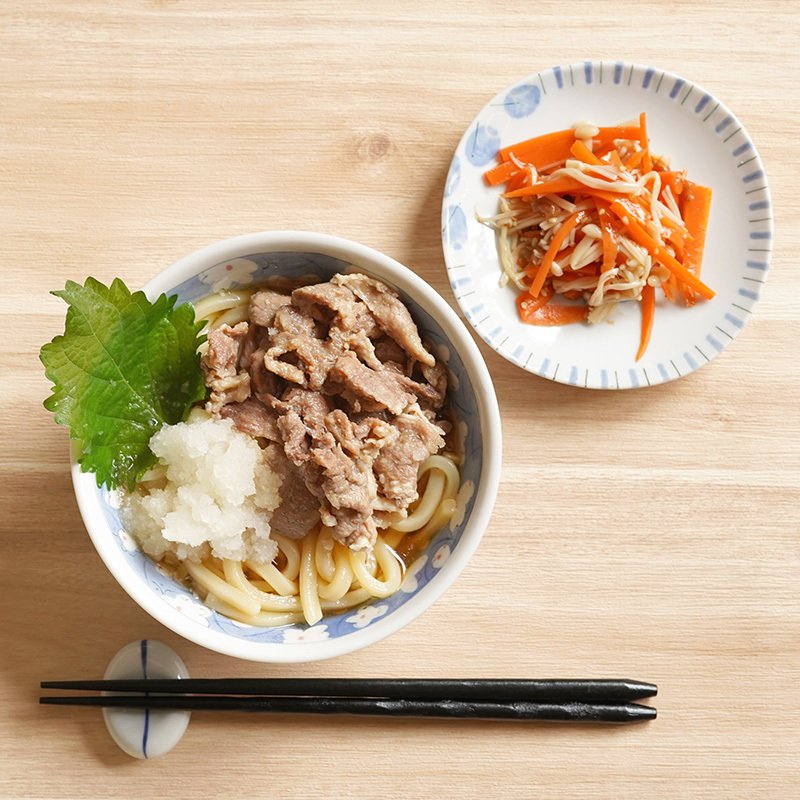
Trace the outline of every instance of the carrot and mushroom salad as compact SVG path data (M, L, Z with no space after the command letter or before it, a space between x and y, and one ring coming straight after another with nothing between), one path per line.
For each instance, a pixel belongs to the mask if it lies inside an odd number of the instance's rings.
M700 298L711 299L715 293L699 278L710 209L711 189L689 181L685 172L671 169L666 159L651 152L644 112L637 123L603 128L582 122L569 129L543 135L498 150L498 164L483 175L488 186L505 185L497 215L479 219L497 230L503 282L518 289L517 307L522 321L534 325L560 325L582 321L595 323L609 318L619 301L640 300L642 313L641 335L636 361L644 354L650 339L656 303L656 290L660 288L667 300L691 306ZM556 296L581 303L573 304L554 302Z

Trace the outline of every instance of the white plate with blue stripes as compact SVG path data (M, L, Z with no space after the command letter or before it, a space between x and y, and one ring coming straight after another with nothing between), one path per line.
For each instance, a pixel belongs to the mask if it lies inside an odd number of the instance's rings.
M472 121L457 147L446 182L442 213L443 248L451 287L466 318L482 339L506 359L530 372L558 382L594 389L621 389L651 386L682 377L710 361L737 337L755 307L769 266L772 238L772 211L765 170L745 127L723 103L692 82L662 70L619 62L584 62L531 74L497 94ZM612 323L536 327L519 322L513 289L499 286L500 271L494 231L477 221L477 215L489 216L496 213L501 187L486 187L482 175L494 162L498 148L586 120L599 125L613 125L637 117L644 110L653 151L670 157L675 169L687 169L690 180L713 188L712 204L703 262L703 279L717 295L690 308L658 300L650 345L641 361L635 362L641 319L637 302L621 303Z

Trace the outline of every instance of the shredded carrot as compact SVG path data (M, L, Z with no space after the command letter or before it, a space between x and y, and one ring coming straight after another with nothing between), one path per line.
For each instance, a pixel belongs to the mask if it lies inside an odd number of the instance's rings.
M507 161L499 164L493 168L485 172L483 177L488 186L493 186L506 182L520 171L520 167L513 161Z
M575 249L575 245L561 248L555 255L554 260L562 264L567 262ZM532 278L535 277L538 270L538 265L529 265L525 274Z
M547 181L505 193L504 196L509 198L514 197L528 197L540 195L568 193L572 191L582 190L585 186L571 178L558 178L551 181Z
M498 159L502 161L510 161L512 152L517 160L533 164L537 169L566 159L569 155L569 148L575 137L572 128L544 135L501 149L498 153Z
M544 289L538 298L532 297L528 291L523 292L519 294L516 301L520 317L523 322L527 322L532 315L549 302L552 296L552 291L548 289Z
M602 165L605 163L599 158L580 140L575 140L570 149L570 153L576 158L584 163L596 165Z
M586 215L586 211L579 211L571 215L560 227L558 231L553 237L543 259L537 270L530 288L530 293L533 297L537 297L541 290L545 280L549 273L554 259L564 242L576 225L584 219Z
M619 169L621 169L623 165L620 155L616 148L611 150L609 154L609 162Z
M580 184L576 181L573 191L585 197L599 198L609 203L613 202L624 196L613 191L613 185L609 182L609 190L607 191ZM566 178L558 180L568 180ZM515 196L506 194L505 196Z
M642 318L636 361L646 352L653 330L658 287L669 301L691 305L701 298L711 300L715 293L699 277L708 225L711 191L687 181L686 172L671 168L665 158L651 153L645 113L639 115L638 124L590 128L586 125L566 130L545 134L500 149L497 164L484 174L488 186L504 186L501 212L486 222L506 234L498 241L504 272L518 289L517 306L521 321L534 325L558 325L581 321L595 323L607 318L620 301L639 300ZM654 170L660 180L642 180ZM575 300L575 305L565 305L558 300Z
M607 144L619 140L638 139L640 136L640 128L636 126L626 126L622 126L600 127L598 134L595 138L602 144Z
M665 248L654 240L631 214L619 201L615 201L610 206L611 211L621 220L634 242L644 247L653 257L657 259L681 281L693 288L701 295L707 299L712 299L716 294L698 278L675 259Z
M588 308L585 306L573 305L564 305L549 303L543 305L524 319L526 323L539 326L558 326L585 321L588 314Z
M671 272L669 278L661 283L661 288L664 294L665 298L671 302L674 302L676 298L676 292L675 288L676 282Z
M570 270L568 274L572 277L578 278L583 277L596 277L600 274L601 268L597 263L593 263L575 270ZM567 274L566 272L564 278Z
M643 158L644 154L644 150L636 150L623 164L626 170L630 170L635 169L639 165Z
M526 168L519 170L507 181L506 186L507 190L517 190L531 185L531 171L530 167L526 167Z
M599 224L601 231L602 249L603 255L601 268L603 273L610 271L615 265L618 249L617 239L616 234L612 225L611 218L607 205L601 203L596 200L595 204L598 210Z
M597 157L602 159L605 156L610 154L617 149L614 140L607 143L599 146L593 150L594 153Z
M641 112L639 117L640 125L639 124L640 132L640 142L643 153L643 165L645 174L653 169L652 161L649 149L649 142L647 134L646 120L646 116L645 112Z
M686 179L686 172L664 171L660 171L659 175L662 185L662 194L665 187L669 186L675 198L681 195L683 191Z
M690 237L684 249L684 266L694 274L699 276L701 271L703 254L710 210L711 198L712 193L710 188L700 186L691 182L686 182L685 195L683 205L683 216L687 231ZM693 306L696 301L696 295L688 286L684 293L686 303Z
M641 293L641 315L642 313L641 326L640 343L637 351L635 360L639 361L644 354L649 343L652 331L655 307L655 287L645 283Z
M574 244L567 247L562 247L556 254L554 260L562 264L567 262L575 249L575 245ZM535 269L526 273L532 277L536 275L536 269Z
M677 299L678 295L681 289L681 285L675 275L671 273L668 280L669 285L673 295Z
M675 252L676 258L683 263L685 258L685 245L687 240L685 232L679 229L672 229L667 236L667 240L672 246Z

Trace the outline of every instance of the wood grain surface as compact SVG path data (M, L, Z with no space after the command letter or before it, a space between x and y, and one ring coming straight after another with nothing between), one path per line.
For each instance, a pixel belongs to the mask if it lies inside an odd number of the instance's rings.
M791 798L799 796L800 675L798 365L800 267L797 47L800 3L775 0L731 2L353 2L0 1L0 395L3 436L0 529L1 660L0 795L5 798L211 797L344 798ZM586 58L622 58L679 72L725 100L748 126L766 164L775 202L776 248L763 299L739 340L711 365L675 383L637 392L599 393L570 388L524 374L480 343L500 396L505 432L503 480L494 516L476 556L446 596L409 627L367 650L327 662L290 668L235 661L182 641L139 610L102 566L82 525L67 472L67 438L40 405L49 389L36 356L39 346L63 328L64 306L46 292L88 274L139 285L178 257L217 239L253 230L306 228L358 239L408 264L452 302L440 248L439 202L450 155L473 114L501 87L531 71ZM118 646L145 636L174 645L196 676L632 677L658 683L658 720L626 728L198 715L177 750L157 762L134 762L113 745L96 711L41 708L36 705L39 679L99 677Z

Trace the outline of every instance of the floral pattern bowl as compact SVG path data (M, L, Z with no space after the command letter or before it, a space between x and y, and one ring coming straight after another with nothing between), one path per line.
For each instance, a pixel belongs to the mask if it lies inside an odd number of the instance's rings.
M220 289L246 285L275 276L297 277L314 274L325 280L335 273L355 269L387 282L398 290L425 338L448 366L452 377L450 395L464 447L461 488L455 516L433 539L426 553L408 567L401 588L395 595L337 615L326 616L315 626L295 625L273 628L259 628L238 623L208 608L143 554L118 519L118 495L96 486L94 476L83 472L73 461L72 474L76 495L84 523L102 560L128 594L159 622L193 642L228 655L262 662L301 662L319 660L357 650L402 628L430 606L453 582L476 549L488 521L497 493L501 461L501 430L498 406L490 376L473 338L446 302L429 286L405 266L365 246L329 235L300 232L264 232L227 239L191 254L160 273L143 288L151 299L161 293L177 294L181 301L193 301Z

